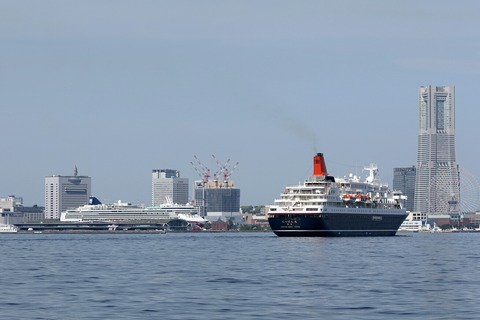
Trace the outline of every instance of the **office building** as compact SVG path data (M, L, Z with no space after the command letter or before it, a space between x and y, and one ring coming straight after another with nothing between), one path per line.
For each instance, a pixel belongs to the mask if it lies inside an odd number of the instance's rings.
M404 203L407 211L413 211L414 209L415 188L416 170L415 165L410 167L394 168L393 189L396 190L402 191L403 195L408 196Z
M458 205L460 201L459 171L455 155L455 88L451 86L423 86L419 88L418 120L418 145L416 175L414 210L429 215L451 215L458 211Z
M152 205L154 206L163 204L170 201L179 204L187 204L189 201L189 182L188 178L180 178L180 171L171 169L154 169L152 172Z
M59 219L62 211L64 211L70 208L75 208L87 204L91 193L91 178L87 176L79 176L77 173L76 167L73 176L66 176L54 175L45 177L45 219Z

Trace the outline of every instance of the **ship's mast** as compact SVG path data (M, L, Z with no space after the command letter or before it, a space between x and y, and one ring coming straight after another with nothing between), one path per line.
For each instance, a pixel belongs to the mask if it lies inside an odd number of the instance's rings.
M365 170L369 171L369 175L366 179L366 182L371 183L375 182L376 181L379 174L378 168L376 164L372 163L368 166L370 167L364 167L364 171Z

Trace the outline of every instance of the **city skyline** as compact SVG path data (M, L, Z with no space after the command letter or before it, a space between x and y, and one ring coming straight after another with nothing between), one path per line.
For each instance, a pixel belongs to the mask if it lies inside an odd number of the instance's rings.
M105 202L123 200L140 204L151 204L151 168L175 168L192 182L197 176L190 163L195 154L214 170L215 162L208 161L213 153L222 161L233 159L240 164L233 177L242 193L242 204L271 204L287 184L295 184L311 174L310 161L313 154L324 152L331 175L365 174L361 168L373 162L378 164L381 180L392 186L393 168L416 165L418 87L427 84L456 86L456 155L459 166L479 178L477 135L473 130L480 115L476 95L476 84L480 73L478 19L479 3L469 0L453 7L449 1L435 1L394 3L378 1L357 2L299 1L294 3L283 1L224 3L205 1L200 3L158 2L137 4L132 2L106 2L102 5L87 1L65 6L60 0L43 3L28 0L21 3L10 1L0 3L0 36L2 40L0 85L3 89L0 104L4 142L0 170L0 196L19 195L27 205L44 205L44 176L69 173L75 164L81 173L93 177L92 193Z

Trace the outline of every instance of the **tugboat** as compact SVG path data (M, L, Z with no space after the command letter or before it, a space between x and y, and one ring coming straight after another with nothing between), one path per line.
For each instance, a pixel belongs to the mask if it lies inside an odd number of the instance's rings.
M380 184L377 180L378 168L372 163L367 169L370 173L366 180L362 182L359 178L351 175L347 178L336 178L328 175L323 154L318 152L314 157L313 170L312 176L301 185L287 186L279 198L274 201L275 205L270 206L267 213L269 223L272 230L277 236L294 236L298 237L325 236L394 236L407 216L406 211L403 207L403 201L407 198L398 191L391 191L387 185Z

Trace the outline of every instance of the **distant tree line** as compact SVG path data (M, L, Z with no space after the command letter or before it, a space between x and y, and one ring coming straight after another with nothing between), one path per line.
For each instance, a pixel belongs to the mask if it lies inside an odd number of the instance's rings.
M260 214L265 206L261 205L257 206L249 205L245 205L241 206L242 213L259 214Z

